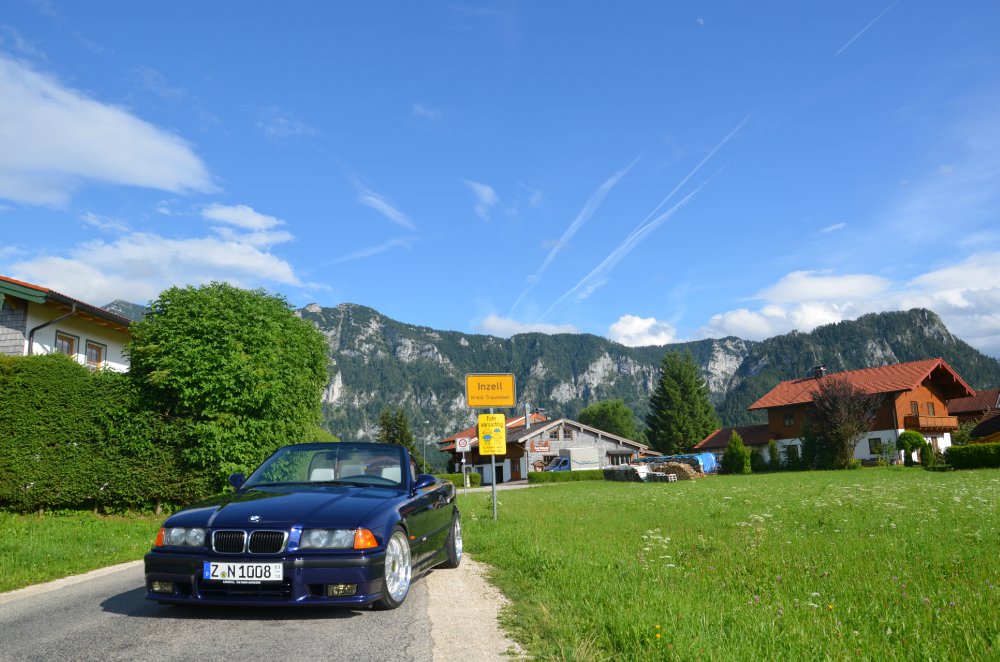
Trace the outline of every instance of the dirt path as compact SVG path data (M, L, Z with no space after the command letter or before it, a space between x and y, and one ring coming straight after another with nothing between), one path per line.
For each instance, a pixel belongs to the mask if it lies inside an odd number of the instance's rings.
M465 555L458 569L434 570L422 580L428 583L429 607L433 644L433 662L454 662L474 659L478 662L507 662L518 659L524 659L520 647L506 636L499 626L498 619L500 611L506 603L505 597L484 579L487 567Z

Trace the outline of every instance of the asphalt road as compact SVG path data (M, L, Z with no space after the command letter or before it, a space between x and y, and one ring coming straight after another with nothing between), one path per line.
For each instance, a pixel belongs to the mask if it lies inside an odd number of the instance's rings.
M142 564L133 565L77 582L6 594L0 601L0 657L1 661L42 660L193 660L197 661L279 659L316 660L381 660L432 661L433 650L428 611L427 577L415 581L403 606L393 611L211 607L207 608L167 606L144 600Z

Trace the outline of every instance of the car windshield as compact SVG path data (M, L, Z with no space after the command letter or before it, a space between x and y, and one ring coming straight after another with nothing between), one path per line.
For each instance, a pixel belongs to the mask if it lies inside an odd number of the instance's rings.
M559 457L555 457L548 463L547 467L554 467L560 464L562 458Z
M403 447L380 444L343 442L323 444L303 444L284 447L278 450L250 475L244 484L244 488L291 485L349 485L399 487L404 481L405 453Z

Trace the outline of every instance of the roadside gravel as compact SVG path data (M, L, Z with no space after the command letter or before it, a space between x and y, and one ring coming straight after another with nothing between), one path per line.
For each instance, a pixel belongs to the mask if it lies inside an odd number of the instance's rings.
M465 554L458 569L440 569L432 571L422 579L427 584L434 662L454 662L474 659L478 662L507 662L526 659L520 647L501 630L498 620L500 612L507 601L500 591L487 582L485 576L488 565L477 562Z

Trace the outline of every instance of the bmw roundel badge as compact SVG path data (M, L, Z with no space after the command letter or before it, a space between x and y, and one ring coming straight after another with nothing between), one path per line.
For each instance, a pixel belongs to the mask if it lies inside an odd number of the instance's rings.
M248 518L250 522L258 522L262 519L260 515L252 515Z

